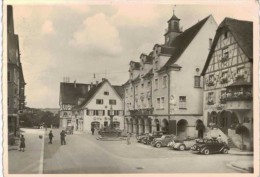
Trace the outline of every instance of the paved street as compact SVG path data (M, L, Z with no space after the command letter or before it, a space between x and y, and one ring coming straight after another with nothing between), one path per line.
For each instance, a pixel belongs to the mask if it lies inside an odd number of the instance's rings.
M25 152L21 152L17 150L14 150L8 151L9 173L12 174L41 174L43 169L43 165L42 167L43 161L43 138L41 139L40 140L39 135L44 135L44 130L42 129L21 129L22 133L25 137L25 143L26 145Z
M44 158L43 173L47 174L72 173L138 173L187 173L191 172L200 173L208 172L223 173L235 173L239 172L226 166L228 162L234 161L247 160L252 160L252 156L243 156L219 154L204 156L206 155L195 154L188 151L183 152L170 150L167 148L162 148L158 149L153 147L137 143L136 142L135 138L132 138L132 144L127 146L125 141L100 141L96 140L96 137L89 134L81 134L67 135L66 139L68 144L64 146L60 146L60 140L59 136L60 130L53 130L55 138L52 145L48 144L48 138L46 133L45 137Z

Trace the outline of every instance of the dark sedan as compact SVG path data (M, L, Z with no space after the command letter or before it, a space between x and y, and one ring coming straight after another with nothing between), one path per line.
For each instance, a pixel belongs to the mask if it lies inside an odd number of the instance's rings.
M223 153L227 154L229 149L230 149L226 143L224 142L219 142L215 139L201 139L203 140L198 140L196 144L191 147L191 150L196 151L198 152L206 155L216 153Z
M150 134L142 140L143 144L151 144L151 143L154 139L155 138L159 138L163 135L167 133L168 132L162 131L157 131L153 132L152 134Z

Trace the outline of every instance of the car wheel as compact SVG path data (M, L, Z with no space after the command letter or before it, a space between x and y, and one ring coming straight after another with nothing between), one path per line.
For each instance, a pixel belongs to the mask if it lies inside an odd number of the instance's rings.
M224 154L228 154L228 149L226 148L224 148L223 151Z
M209 153L209 149L205 149L204 152L205 155L208 155Z
M161 143L157 143L156 142L155 147L160 148L162 146Z
M180 145L179 148L179 150L183 151L184 149L185 151L185 145Z

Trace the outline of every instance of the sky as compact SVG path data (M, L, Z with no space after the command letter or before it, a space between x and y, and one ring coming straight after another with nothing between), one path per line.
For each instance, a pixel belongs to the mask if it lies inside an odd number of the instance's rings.
M211 14L215 19L218 25L226 17L252 21L256 18L256 14L251 6L237 3L228 5L219 4L196 5L137 3L130 3L120 4L116 3L104 4L90 4L76 2L78 3L47 3L43 4L21 3L8 3L13 5L15 33L19 35L19 42L24 75L27 84L25 90L27 106L37 108L59 108L59 87L64 77L70 77L70 82L87 83L101 81L101 78L108 78L113 85L121 85L127 81L128 77L129 61L138 61L141 53L149 54L155 44L164 44L164 34L167 27L167 22L173 14L173 8L177 17L181 19L180 26L185 30L204 18Z

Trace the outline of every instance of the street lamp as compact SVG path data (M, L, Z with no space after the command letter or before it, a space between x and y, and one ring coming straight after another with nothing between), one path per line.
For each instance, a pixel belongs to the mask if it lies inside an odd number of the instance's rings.
M110 111L110 126L112 130L113 128L113 120L114 112L111 104Z

